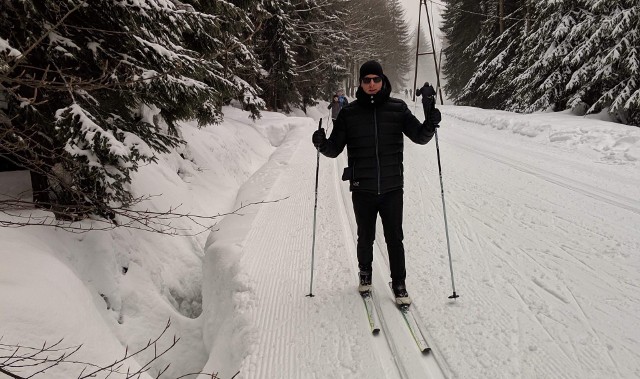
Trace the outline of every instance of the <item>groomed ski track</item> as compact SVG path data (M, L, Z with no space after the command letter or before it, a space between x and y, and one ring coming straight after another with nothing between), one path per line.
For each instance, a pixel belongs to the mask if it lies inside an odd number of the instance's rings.
M305 297L309 292L316 155L309 138L318 123L306 118L290 118L286 136L267 163L242 187L237 202L285 199L243 210L243 216L226 217L211 238L205 265L204 308L217 317L205 320L206 328L219 330L207 367L229 378L239 370L241 378L536 378L628 378L640 376L640 259L640 179L636 162L616 150L591 149L569 143L599 137L581 126L553 129L552 121L580 124L580 118L521 115L445 106L440 137L444 182L458 301L450 301L451 288L434 140L426 146L405 143L405 248L407 252L407 285L432 354L424 356L418 350L392 300L387 283L389 279L383 232L378 222L373 283L383 329L377 337L371 335L356 280L355 228L347 184L339 180L345 160L320 157L320 171L313 298ZM612 135L617 148L637 139L635 130ZM228 351L245 351L243 357L224 354Z
M232 310L225 310L228 326L218 321L210 327L226 330L235 346L244 346L246 353L243 357L227 356L224 345L213 347L220 357L207 364L220 375L233 375L234 361L240 378L444 378L432 353L426 356L420 353L394 303L381 269L377 268L374 283L376 302L383 330L376 336L371 335L362 301L357 291L357 271L352 212L344 206L343 196L348 196L348 189L339 179L336 161L321 157L313 296L309 298L313 211L316 155L308 139L314 127L309 119L293 119L290 131L268 162L245 184L246 188L263 187L265 192L256 195L265 200L284 200L252 207L239 216L226 217L219 225L218 231L211 238L206 268L220 273L210 286L215 288L215 281L234 280L236 289L231 293L214 294L209 301L228 305ZM244 238L226 241L225 232L238 235L238 230L244 230ZM246 203L254 194L246 195L241 189L238 203ZM234 301L223 300L230 295Z

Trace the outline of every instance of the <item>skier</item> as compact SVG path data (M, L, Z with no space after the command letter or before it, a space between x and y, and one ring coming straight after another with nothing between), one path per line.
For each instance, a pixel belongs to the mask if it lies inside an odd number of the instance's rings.
M338 114L343 107L348 104L348 101L344 94L342 90L340 90L334 95L331 102L326 109L331 109L331 117L334 122L337 118Z
M434 88L426 81L421 89L416 90L416 96L422 96L422 103L424 109L432 109L432 107L435 107L435 98L436 92Z
M344 94L344 90L340 89L337 93L339 97L340 109L341 109L349 103L348 100Z
M435 108L425 109L426 120L422 123L411 113L404 101L390 97L391 85L380 64L375 61L368 61L361 66L359 72L360 85L356 93L356 100L344 108L337 117L331 136L327 139L324 129L318 129L312 136L313 145L325 156L335 159L347 146L348 164L341 179L349 181L358 234L357 249L359 268L359 292L366 293L371 290L373 251L377 214L381 217L388 249L393 291L398 305L410 305L411 301L405 285L406 272L402 222L403 214L403 134L415 143L426 144L431 140L441 119L440 111Z
M331 116L333 123L336 120L341 109L340 103L339 100L339 95L335 94L332 99L327 108L327 109L331 109Z
M405 99L408 98L408 89L405 88L405 92L404 90L405 94Z

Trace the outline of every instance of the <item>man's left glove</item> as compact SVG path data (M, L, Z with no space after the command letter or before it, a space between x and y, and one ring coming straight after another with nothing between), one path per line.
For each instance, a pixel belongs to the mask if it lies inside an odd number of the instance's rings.
M435 127L439 127L442 118L441 113L438 108L433 108L429 114L428 113L427 120L428 120L430 124L435 125Z
M323 128L320 128L314 132L312 136L312 142L317 149L318 147L318 149L322 147L326 141L326 134Z

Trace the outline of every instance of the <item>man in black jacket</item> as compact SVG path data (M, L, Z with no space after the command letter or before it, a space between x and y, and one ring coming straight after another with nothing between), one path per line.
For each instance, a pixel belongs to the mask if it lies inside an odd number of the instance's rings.
M368 61L360 67L360 85L356 93L356 100L342 109L335 122L331 136L327 139L324 129L317 130L312 137L313 144L325 156L335 158L347 147L348 165L343 174L342 180L349 180L355 217L358 229L357 253L359 265L360 293L370 291L376 220L379 212L383 224L385 240L387 244L393 289L398 305L411 303L405 284L406 277L402 222L403 206L403 152L404 134L414 143L425 144L431 140L441 119L440 112L436 108L425 109L426 120L422 123L411 113L404 101L390 97L391 85L378 61Z
M416 96L422 96L422 103L424 109L432 109L435 105L435 98L436 92L434 88L426 81L421 89L416 90ZM426 117L426 112L425 115Z

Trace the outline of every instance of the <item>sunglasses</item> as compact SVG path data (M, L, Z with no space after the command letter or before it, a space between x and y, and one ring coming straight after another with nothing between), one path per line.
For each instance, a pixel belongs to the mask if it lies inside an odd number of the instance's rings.
M378 76L372 78L370 77L366 77L362 78L362 82L365 84L369 84L372 80L375 83L380 83L382 80L382 78Z

